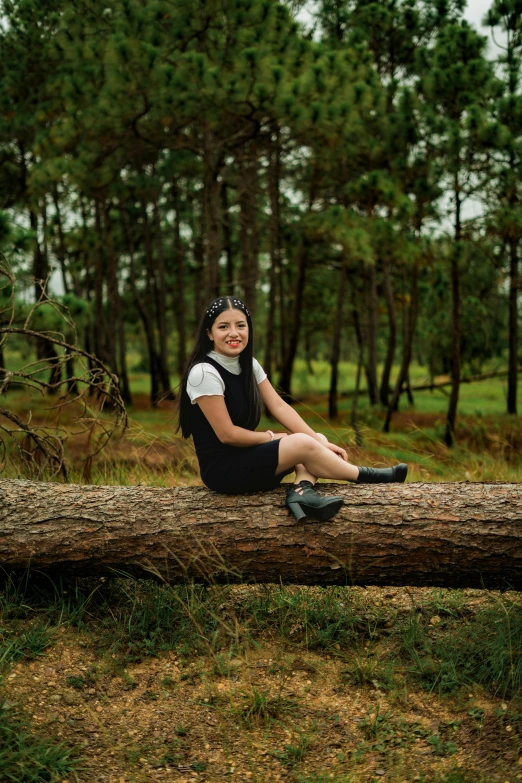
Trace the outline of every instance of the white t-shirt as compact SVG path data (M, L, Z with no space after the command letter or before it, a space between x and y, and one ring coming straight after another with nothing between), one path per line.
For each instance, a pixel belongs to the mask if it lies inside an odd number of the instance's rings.
M194 366L190 372L187 381L187 392L192 404L195 404L197 398L203 396L213 396L215 395L224 396L225 386L223 381L219 373L215 367L209 363L203 362ZM236 375L241 374L241 367L239 363L239 357L227 357L214 351L210 351L207 355L213 359L227 370ZM257 360L253 357L253 373L258 385L268 377Z

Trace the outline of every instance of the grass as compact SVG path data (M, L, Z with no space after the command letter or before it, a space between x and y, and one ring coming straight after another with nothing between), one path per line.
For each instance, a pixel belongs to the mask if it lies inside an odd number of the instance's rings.
M412 696L456 705L478 734L487 723L483 708L470 698L471 693L510 703L494 717L495 726L522 728L522 598L515 594L481 593L477 602L467 590L426 590L396 604L385 598L386 592L346 587L225 586L167 585L123 579L51 579L28 575L20 579L5 579L0 590L0 667L5 677L17 663L44 659L64 627L77 635L97 660L63 679L78 698L118 676L122 688L132 699L141 686L133 668L140 662L176 654L181 673L178 679L165 672L147 692L151 710L164 698L176 700L181 686L208 690L205 709L238 727L243 737L270 736L280 731L272 755L295 783L347 783L362 780L357 770L378 753L392 759L402 748L412 752L418 741L425 744L433 758L444 761L445 769L418 779L427 783L476 783L488 779L453 763L460 746L461 727L450 722L435 730L406 715ZM417 394L415 411L404 411L390 435L381 434L382 414L360 403L365 450L356 449L349 421L349 399L341 400L341 420L334 426L327 421L325 398L312 393L297 408L315 429L346 445L356 464L383 464L404 459L410 463L412 480L522 480L522 424L503 415L503 384L497 380L463 388L459 446L450 451L440 441L446 398L438 392ZM128 453L120 449L97 461L91 483L174 486L198 481L193 453L172 439L172 410L145 411L137 398ZM352 772L306 772L321 741L321 730L303 718L302 699L335 661L337 674L331 688L342 695L362 694L367 701L386 700L386 708L368 704L361 712L359 755L351 757ZM54 738L34 730L24 712L9 704L0 711L0 780L55 781L67 779L78 766L77 756ZM180 720L154 763L183 765L195 772L205 771L205 758L189 754L192 731ZM245 661L267 649L275 650L266 669L270 684L245 679ZM290 697L287 692L294 670L310 665L306 689ZM125 751L131 766L154 754L137 742ZM175 449L151 458L151 444ZM72 480L83 481L80 467L73 463ZM27 409L27 399L13 396L14 405ZM297 392L307 392L298 367ZM17 466L9 466L3 477L17 476ZM324 384L324 367L317 366L319 385ZM214 689L217 680L228 683L221 692ZM349 756L339 748L338 759ZM40 402L34 413L44 413ZM346 380L353 367L344 369ZM274 424L264 419L261 427Z
M4 699L0 697L0 780L15 783L51 783L64 780L78 767L78 763L64 743L55 743L33 731L29 721L21 710L11 705Z
M169 585L125 579L101 580L78 579L65 582L23 580L15 585L13 578L0 596L0 617L3 668L16 661L41 656L52 643L58 622L90 633L93 646L113 669L176 649L182 660L193 661L195 655L212 661L208 676L229 677L237 673L237 655L269 638L289 651L322 651L345 661L344 684L375 687L386 692L399 691L401 678L429 693L448 694L477 684L500 698L516 698L522 694L522 601L517 594L494 594L477 609L470 612L461 590L433 590L423 601L398 614L395 608L380 604L367 607L361 588L339 587L322 588L285 586L245 589L231 586ZM250 720L285 704L254 688L244 703L243 714ZM69 686L79 689L92 685L101 674L94 666L77 676L70 677ZM376 653L377 647L385 642L387 651Z

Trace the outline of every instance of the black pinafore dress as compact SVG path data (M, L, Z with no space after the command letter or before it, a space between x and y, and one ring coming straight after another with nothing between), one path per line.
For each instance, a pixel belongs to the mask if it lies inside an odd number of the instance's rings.
M238 447L221 443L197 402L191 405L191 428L202 479L207 487L218 492L228 494L237 494L260 491L267 491L278 486L284 476L293 471L276 474L280 441L276 440L250 447ZM257 427L259 420L252 425L249 419L248 401L243 388L243 377L230 372L213 359L207 356L203 361L215 367L223 380L225 388L224 399L231 419L234 425L253 431Z

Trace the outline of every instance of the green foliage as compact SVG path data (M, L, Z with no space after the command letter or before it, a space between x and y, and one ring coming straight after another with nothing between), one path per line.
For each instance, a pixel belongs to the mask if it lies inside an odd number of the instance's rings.
M456 623L445 621L431 629L422 615L412 614L401 632L401 649L407 663L409 674L428 690L443 693L456 692L459 688L477 683L503 697L510 697L519 693L522 686L522 665L518 651L522 642L522 612L518 602L499 598L497 605L484 610L472 621L462 618Z
M7 783L49 783L66 779L78 767L78 762L63 743L56 744L32 732L29 722L21 710L10 704L0 696L0 778Z

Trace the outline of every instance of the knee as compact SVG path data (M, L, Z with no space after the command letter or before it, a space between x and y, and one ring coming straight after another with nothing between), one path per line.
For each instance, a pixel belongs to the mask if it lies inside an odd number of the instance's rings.
M313 437L303 433L296 433L288 436L285 440L290 443L298 452L305 454L319 447L321 445Z
M328 443L328 440L326 436L321 433L316 433L317 438L319 438L320 442L325 445L329 444Z

